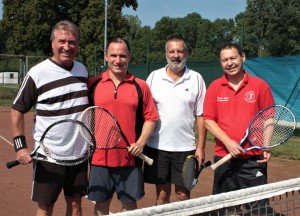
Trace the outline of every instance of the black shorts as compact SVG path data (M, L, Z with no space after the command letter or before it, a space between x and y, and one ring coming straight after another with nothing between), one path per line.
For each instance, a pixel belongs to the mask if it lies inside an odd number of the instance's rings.
M38 160L34 162L33 190L32 193L32 200L39 203L47 205L55 203L62 189L64 190L64 195L71 197L81 197L87 194L88 181L87 176L88 166L88 162L74 166L65 166Z
M182 171L185 160L188 155L194 155L196 150L185 152L172 152L160 150L145 146L144 153L154 161L152 166L145 164L144 167L144 182L152 184L165 184L172 183L179 186L184 186L182 179Z
M248 159L232 159L228 162L224 164L214 171L214 177L213 194L217 194L251 187L267 184L267 163L262 164L258 164L256 160L261 160L265 157L262 154L257 156L253 156ZM262 200L262 201L251 203L252 208L254 208L258 205L263 206L266 204L267 200ZM214 163L223 158L218 156L214 156Z
M88 195L88 199L95 201L104 201L108 200L113 197L115 191L119 200L124 203L130 203L135 202L141 199L145 195L144 188L144 183L142 171L142 166L128 167L109 167L97 166L91 165L89 186Z

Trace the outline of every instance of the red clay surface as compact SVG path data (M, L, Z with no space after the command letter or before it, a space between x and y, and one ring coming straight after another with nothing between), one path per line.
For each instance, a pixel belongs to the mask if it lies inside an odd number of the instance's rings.
M12 137L10 129L10 113L8 108L0 107L0 142L1 146L0 157L0 211L1 211L0 215L11 216L20 216L35 215L36 211L36 203L31 201L32 165L20 166L8 170L5 165L7 161L13 160L15 157L15 153L11 144ZM295 178L300 176L300 162L298 161L281 160L272 158L269 164L269 183ZM212 169L207 168L201 173L198 184L192 192L192 198L196 198L202 196L211 195L213 175ZM155 190L153 185L145 184L145 188L146 194L144 198L138 202L138 208L149 207L155 205ZM31 132L33 120L33 113L26 114L26 128L27 142L29 146L33 141L31 137ZM55 206L53 216L60 216L64 215L65 209L64 197L61 195ZM83 215L92 216L94 204L83 197ZM207 143L206 154L207 161L212 159L214 143ZM121 206L117 199L114 197L111 206L111 212L117 212L121 211ZM172 202L176 201L173 190L172 192Z

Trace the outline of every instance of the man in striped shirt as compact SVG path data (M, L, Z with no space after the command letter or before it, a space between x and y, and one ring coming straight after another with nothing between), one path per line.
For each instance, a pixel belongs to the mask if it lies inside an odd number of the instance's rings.
M88 73L84 65L74 60L78 50L80 33L78 28L75 24L68 21L60 21L53 27L50 39L52 43L53 56L31 68L20 87L19 91L13 103L11 112L12 120L12 129L14 145L16 153L16 159L23 165L33 162L30 156L30 151L27 147L24 132L25 123L23 116L33 108L35 117L33 132L34 141L38 141L45 130L50 124L56 121L64 119L75 119L88 106L87 87L87 81ZM81 197L86 195L87 191L87 172L88 164L86 163L71 167L59 165L43 161L34 161L34 172L32 196L32 200L38 203L37 215L52 215L54 204L63 188L67 206L66 215L82 215L81 204ZM40 150L38 154L44 154Z

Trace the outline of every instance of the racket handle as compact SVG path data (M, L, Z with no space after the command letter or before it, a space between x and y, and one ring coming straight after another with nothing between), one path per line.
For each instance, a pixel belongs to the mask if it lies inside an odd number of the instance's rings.
M227 154L227 155L215 163L211 165L212 170L214 170L218 168L220 166L228 161L232 158L231 154Z
M151 166L153 163L153 159L152 159L148 157L142 153L137 156L138 157L146 163Z
M14 167L20 164L20 162L16 160L12 161L6 163L6 167L9 169Z

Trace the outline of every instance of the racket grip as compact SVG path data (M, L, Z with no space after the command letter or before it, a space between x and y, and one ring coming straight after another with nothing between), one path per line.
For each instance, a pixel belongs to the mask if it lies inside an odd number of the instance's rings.
M142 153L137 156L146 163L151 166L153 163L153 159L152 159L148 157Z
M212 170L214 170L218 168L220 166L228 161L232 158L231 154L227 154L227 155L215 163L211 165Z
M14 167L20 164L20 162L16 160L12 161L6 163L6 167L9 169Z

